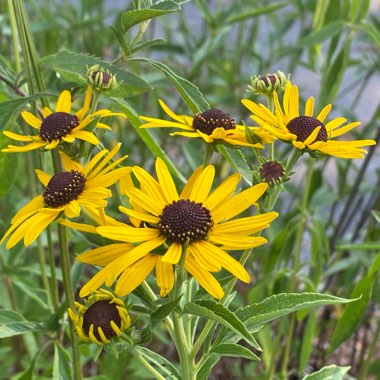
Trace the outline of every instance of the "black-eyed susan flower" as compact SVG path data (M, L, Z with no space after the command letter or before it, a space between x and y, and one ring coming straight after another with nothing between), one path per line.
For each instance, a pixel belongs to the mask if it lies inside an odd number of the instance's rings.
M335 138L340 136L359 126L361 122L353 122L345 125L347 119L340 117L332 120L325 124L325 120L329 113L332 107L330 104L324 107L317 117L313 117L314 111L314 97L309 97L306 103L304 115L300 115L299 108L299 98L298 87L288 82L284 94L282 108L277 95L278 94L274 93L275 114L262 104L257 104L252 101L244 98L241 102L254 114L250 117L259 125L275 137L285 142L292 143L295 148L312 152L321 152L328 155L344 158L363 158L366 151L362 147L376 144L374 140L361 140L347 141L335 140Z
M223 111L218 109L211 109L204 112L195 114L193 117L184 115L177 115L161 100L159 100L160 105L164 111L172 120L167 120L148 117L144 116L140 116L141 119L147 122L139 128L178 128L184 131L171 133L172 136L178 135L190 138L201 138L207 143L215 143L219 142L226 143L233 146L247 146L255 148L262 148L261 143L251 143L247 140L244 126L236 124L234 119L230 115Z
M115 290L118 295L124 295L144 280L153 268L159 264L163 273L163 278L172 289L171 267L179 262L184 253L184 268L213 296L219 299L223 297L223 291L220 285L210 273L220 271L222 267L247 284L251 279L243 266L225 251L238 250L257 247L267 242L265 238L251 235L267 227L279 215L275 212L236 219L232 219L246 210L258 200L268 187L264 182L245 190L234 196L234 192L240 179L240 174L233 174L220 184L214 191L210 192L216 170L212 165L198 168L190 178L180 195L166 166L161 159L157 159L156 164L157 180L142 168L136 166L131 169L140 183L140 188L131 187L127 188L127 194L134 208L130 209L120 206L120 211L132 218L142 221L138 227L128 225L120 226L103 226L95 229L101 235L122 243L100 248L80 255L77 260L93 264L107 264L79 291L82 298L105 283L110 287L117 278ZM137 246L123 254L121 244L131 243Z
M119 150L121 144L117 144L111 151L103 150L98 153L84 166L72 160L65 153L60 152L63 165L65 171L52 176L37 169L36 173L40 181L45 187L43 194L36 197L15 214L11 221L11 226L5 234L0 243L10 236L6 246L9 250L23 238L25 247L30 245L42 232L52 222L63 212L69 218L77 217L80 213L82 207L89 208L100 208L106 206L106 201L112 194L108 188L131 170L129 167L115 169L127 156L122 157L111 163L110 162Z
M88 343L94 343L100 345L109 344L113 338L121 335L123 331L129 327L131 322L130 317L123 301L110 292L104 289L99 289L89 296L85 301L85 305L75 302L76 310L68 309L68 313L70 318L73 322L77 333L81 340Z
M61 141L69 143L73 143L77 139L86 141L96 146L99 142L94 133L84 130L96 117L101 118L111 116L119 116L126 117L121 113L115 113L105 109L89 113L91 98L91 86L87 88L83 107L78 111L74 113L71 112L72 102L70 91L65 90L60 94L54 111L47 107L42 109L42 120L26 110L21 113L22 117L28 125L38 132L34 135L22 135L9 131L3 131L4 135L14 140L29 143L22 146L10 145L1 152L23 152L43 148L50 150L56 148ZM110 129L109 126L101 122L97 122L96 127L101 128Z

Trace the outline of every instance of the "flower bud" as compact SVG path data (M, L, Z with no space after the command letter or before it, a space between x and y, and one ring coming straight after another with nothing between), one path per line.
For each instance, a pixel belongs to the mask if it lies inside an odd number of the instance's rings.
M252 92L256 94L270 95L274 92L278 92L284 90L285 86L289 79L290 75L287 78L284 73L279 70L278 69L277 73L267 74L263 76L260 75L251 77L251 85L248 85L247 92Z
M105 70L97 64L92 66L88 70L86 74L88 82L94 90L98 91L102 91L116 88L118 86L115 74L114 76L109 70Z

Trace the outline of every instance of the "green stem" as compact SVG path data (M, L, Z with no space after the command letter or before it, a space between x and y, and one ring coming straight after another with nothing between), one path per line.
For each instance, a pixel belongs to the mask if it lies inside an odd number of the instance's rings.
M307 215L307 205L311 188L312 177L313 173L314 160L310 158L307 165L307 171L304 190L302 199L301 203L300 214L300 219L299 219L296 233L295 250L293 268L291 279L291 291L296 293L297 289L297 278L298 272L300 268L302 243L304 234L305 226L305 222ZM287 369L289 361L292 344L295 325L295 315L293 314L289 317L291 318L291 322L288 334L287 342L282 362L281 371L284 378L287 378Z
M164 378L156 369L152 367L148 361L135 349L131 350L131 351L133 355L149 372L158 380L165 380L165 376Z
M214 152L212 146L211 148L211 144L206 143L205 146L205 153L203 162L203 166L205 167L210 164L211 158Z
M194 358L191 354L191 350L190 343L187 339L185 329L183 324L182 315L178 314L175 310L172 312L172 316L174 328L174 341L180 361L182 374L182 378L188 380L195 380ZM173 292L172 299L178 299L181 294L183 282L185 275L185 269L184 267L186 255L186 246L185 244L183 251L180 262L176 269L176 279Z
M49 260L50 272L50 277L51 279L50 284L50 288L51 294L50 296L53 307L54 310L57 311L59 307L59 299L57 282L56 269L54 253L53 244L52 240L50 227L47 227L46 231L47 235L48 249Z
M18 33L16 19L13 5L12 4L12 0L8 0L8 7L10 24L11 30L11 34L13 49L15 61L15 68L17 73L21 71L21 61L19 53L18 37Z

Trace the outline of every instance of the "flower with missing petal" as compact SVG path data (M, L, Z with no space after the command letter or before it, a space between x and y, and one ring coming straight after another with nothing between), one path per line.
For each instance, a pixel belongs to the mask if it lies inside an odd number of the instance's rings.
M190 178L179 195L167 167L161 159L156 159L157 180L142 168L135 166L132 170L140 184L140 188L130 187L126 191L133 209L120 206L119 210L131 218L141 221L139 226L100 226L95 230L103 236L122 243L117 243L90 251L78 256L78 261L105 266L80 291L81 298L100 287L104 283L110 287L116 279L115 291L119 295L124 295L131 291L145 279L156 265L157 281L160 274L157 274L157 263L173 266L178 264L184 254L184 268L215 298L220 299L224 296L223 289L211 273L225 269L247 284L251 279L243 266L225 251L238 250L257 247L267 242L265 238L251 235L268 227L270 222L279 215L275 212L240 218L234 218L255 203L269 186L264 183L249 188L233 196L240 179L240 174L233 174L211 192L215 171L213 165L198 168ZM135 244L134 248L126 252L123 248L122 244ZM164 276L171 288L173 283L166 272Z
M211 109L204 112L195 114L193 117L184 115L177 115L161 100L158 101L166 114L173 119L173 121L148 117L140 115L140 119L148 122L139 128L178 128L184 131L171 133L172 136L177 135L184 136L190 138L201 138L207 143L216 143L220 142L235 146L247 146L255 148L262 148L261 143L251 143L247 140L244 126L236 124L234 119L227 113L219 109ZM251 131L255 133L258 128L253 128ZM259 135L265 141L265 132L263 137Z
M68 313L70 318L73 322L78 335L84 342L102 345L110 343L112 338L120 336L122 332L130 326L131 320L123 301L110 292L104 289L99 289L89 296L84 305L77 302L74 303L77 310L68 309Z
M60 93L54 112L49 107L42 108L42 120L29 112L25 111L21 113L23 119L28 125L37 131L37 135L22 135L9 131L3 131L3 134L14 140L29 143L23 146L10 145L1 152L24 152L42 148L50 150L56 148L60 142L72 143L77 139L86 141L92 144L96 145L100 142L92 132L84 130L96 117L120 116L125 117L123 113L115 113L109 110L99 110L93 113L89 113L91 98L91 89L90 85L87 89L83 107L78 111L74 113L71 112L72 103L71 94L67 89ZM111 129L108 125L97 121L96 127L100 128Z
M329 155L344 158L363 158L366 151L362 147L376 144L374 140L359 140L349 141L335 140L335 138L340 136L360 125L360 122L354 122L344 125L347 120L341 117L332 120L325 124L325 120L331 109L331 105L325 106L316 118L313 116L314 110L314 98L310 97L306 103L304 115L300 115L299 108L299 98L298 87L288 82L284 94L282 108L277 95L274 91L275 114L262 104L257 104L252 101L244 98L242 102L253 114L251 118L262 127L275 137L285 142L292 143L295 148L308 151L312 154L319 152Z
M98 153L84 166L72 160L65 153L60 152L63 165L65 171L51 176L37 169L36 173L40 181L45 187L43 194L36 197L15 214L11 221L11 226L7 231L0 242L1 244L9 235L10 237L5 248L10 249L24 238L24 245L28 247L41 234L43 230L63 212L69 218L73 218L79 215L82 207L94 208L105 207L107 203L105 199L111 197L112 193L108 188L116 182L123 176L130 172L130 167L113 169L120 163L128 157L125 156L110 163L122 144L118 144L111 151L103 150Z

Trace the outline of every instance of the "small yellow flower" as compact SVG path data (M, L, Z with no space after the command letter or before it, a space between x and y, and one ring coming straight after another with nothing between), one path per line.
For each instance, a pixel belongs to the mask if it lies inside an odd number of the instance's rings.
M239 279L247 283L251 280L249 275L243 266L225 251L258 247L266 242L266 238L251 235L267 227L279 215L275 212L236 219L232 219L247 209L257 201L269 186L264 183L252 187L233 196L240 178L239 174L233 174L228 178L210 194L215 172L214 166L201 167L197 169L188 181L180 195L166 166L161 159L157 159L156 164L157 181L141 167L133 167L133 172L140 183L140 188L130 187L126 189L133 210L120 206L119 210L131 218L141 221L138 227L125 224L121 226L104 226L96 228L97 233L113 240L122 242L106 246L81 254L76 258L82 262L104 266L80 291L81 298L105 284L110 287L117 278L115 290L118 295L127 294L142 282L155 267L157 280L161 289L161 295L169 292L173 286L172 265L177 264L185 253L185 269L215 298L221 299L224 293L222 288L210 272L217 272L224 268ZM125 250L123 244L135 244L132 249Z
M78 111L73 114L71 111L72 104L71 99L71 93L66 89L60 94L54 111L47 107L42 109L42 120L31 113L26 111L22 112L22 117L29 126L38 131L37 135L22 135L9 131L3 131L4 135L14 140L29 143L23 146L8 145L8 148L2 149L2 152L24 152L42 148L50 150L56 148L60 142L72 143L77 139L86 141L96 146L100 142L92 132L84 130L96 117L120 116L125 117L123 113L115 113L108 110L99 110L95 112L87 114L90 108L91 96L91 89L90 85L87 89L83 107ZM95 125L98 128L110 129L109 125L99 122Z
M262 104L257 104L249 99L243 99L242 102L253 114L251 117L258 125L266 130L273 136L283 141L292 143L295 148L302 150L307 150L312 153L319 152L329 155L344 158L363 158L366 151L362 147L376 144L374 140L359 140L349 141L333 140L338 137L359 126L361 122L354 122L344 125L347 120L341 117L329 121L325 126L324 122L331 109L331 105L325 106L315 119L313 116L314 110L314 98L310 97L306 103L304 115L300 115L299 108L299 98L298 87L288 82L285 89L282 108L277 95L274 91L275 114Z
M108 187L112 185L123 176L130 172L130 167L113 169L128 156L125 156L109 164L122 144L118 144L111 151L103 150L97 154L84 166L72 160L65 153L60 152L63 165L65 171L51 176L37 169L36 173L40 181L46 188L42 195L35 197L12 218L10 227L1 240L0 244L10 235L6 248L10 249L24 238L24 245L28 247L41 234L43 230L63 212L69 218L77 217L80 213L82 207L87 208L99 208L106 206L106 201L112 194Z
M178 128L185 131L171 133L172 136L178 135L190 138L201 138L207 143L214 143L219 142L226 143L233 146L247 146L255 148L262 148L261 143L251 143L247 141L244 126L236 124L234 119L230 117L230 115L223 111L218 109L211 109L193 116L179 115L175 114L162 100L159 100L160 105L164 111L173 121L154 118L143 116L139 117L148 123L143 125L139 128ZM251 131L255 132L256 128Z
M114 294L104 289L99 289L89 296L85 302L85 306L75 301L76 311L68 308L68 313L70 318L74 323L77 334L84 342L102 345L110 343L112 338L120 336L122 332L130 326L131 320L122 300L114 296Z

